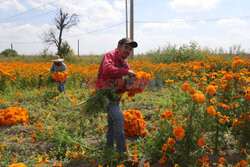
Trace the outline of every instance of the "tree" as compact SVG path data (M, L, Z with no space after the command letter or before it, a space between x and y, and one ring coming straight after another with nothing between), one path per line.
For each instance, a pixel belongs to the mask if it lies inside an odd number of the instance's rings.
M57 54L61 56L62 56L62 51L61 53L62 45L62 38L63 32L64 30L68 30L73 26L77 25L79 23L79 19L77 14L73 13L74 14L68 14L70 13L64 12L61 8L59 14L56 18L55 16L55 23L56 29L50 28L46 33L45 31L42 37L42 40L50 45L55 44L57 48Z
M18 54L15 50L11 49L5 49L5 50L1 52L1 56L2 55L6 57L17 57L18 55Z

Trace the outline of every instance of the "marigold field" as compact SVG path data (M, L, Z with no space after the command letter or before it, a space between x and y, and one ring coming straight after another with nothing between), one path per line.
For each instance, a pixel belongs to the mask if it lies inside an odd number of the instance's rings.
M130 60L130 65L133 71L143 71L150 74L150 81L143 91L137 92L133 91L123 94L120 105L125 118L125 131L127 138L127 144L129 160L119 157L115 148L105 147L107 127L106 112L101 112L95 115L84 113L82 106L78 104L88 99L93 94L99 63L88 64L84 62L75 64L66 62L68 70L68 79L65 85L66 94L59 94L56 83L50 74L51 62L31 62L17 61L0 63L0 166L6 167L45 166L99 166L119 167L126 166L161 167L206 166L230 166L241 167L248 166L250 159L249 154L250 124L250 86L249 59L244 59L237 56L230 60L225 61L221 56L205 55L203 60L172 62L167 64L163 63L155 63L148 61Z

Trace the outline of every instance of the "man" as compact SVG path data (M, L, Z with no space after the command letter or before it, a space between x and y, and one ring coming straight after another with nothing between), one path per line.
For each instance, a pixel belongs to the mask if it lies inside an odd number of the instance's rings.
M59 55L55 55L54 57L53 55L53 60L50 60L54 63L53 64L50 71L51 71L52 75L55 72L60 72L67 71L67 66L63 63L64 59L61 59ZM65 82L66 84L67 78L65 81L61 82L57 82L57 87L60 92L60 93L64 93L65 92L64 88Z
M99 68L97 81L96 85L97 89L107 89L107 85L110 86L109 82L116 83L113 85L111 85L111 89L115 85L118 90L119 88L121 93L126 91L125 86L119 81L123 81L122 77L126 75L134 76L137 74L131 70L128 64L127 60L133 48L135 48L139 45L135 42L128 38L122 38L118 43L117 49L111 51L105 54ZM108 115L107 119L108 123L107 140L107 146L113 146L116 140L117 149L118 153L122 153L127 152L126 143L126 138L124 130L124 117L121 110L118 102L114 104L112 103L109 104L107 114Z

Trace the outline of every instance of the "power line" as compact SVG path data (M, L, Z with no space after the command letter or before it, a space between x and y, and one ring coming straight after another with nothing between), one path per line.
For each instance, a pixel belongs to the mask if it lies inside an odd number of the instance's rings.
M93 33L105 30L106 29L107 29L118 26L124 24L125 24L125 22L121 22L121 23L111 25L107 27L101 28L103 29L98 29L84 33L75 35L74 36L70 36L69 38L66 39L74 38L79 36ZM0 41L0 43L7 43L22 44L32 44L43 43L42 41L24 42L6 42Z
M63 1L61 0L56 0L51 2L50 2L40 6L33 8L30 9L24 12L21 12L17 14L4 18L0 20L0 22L6 22L6 21L10 22L9 19L12 19L11 22L12 20L13 22L13 17L15 21L15 17L20 17L18 16L23 15L31 12L34 11L38 10L38 9L50 4L52 4L59 1Z
M17 21L26 20L28 19L28 21L23 22L15 26L21 25L25 23L29 23L33 20L36 20L48 14L54 12L52 11L56 11L59 9L52 9L54 10L50 10L46 12L40 13L36 15L30 15L33 13L29 13L31 14L29 15L25 17L26 16L20 16L23 18L21 18ZM74 1L74 3L72 0L70 4L73 5L78 5L84 2L86 2L86 0L85 1L79 0L78 1ZM8 22L11 22L18 19L19 16L14 17L13 15L14 18L8 20ZM64 0L59 0L62 1L66 1ZM69 3L66 4L69 5ZM44 4L43 6L45 6Z
M250 19L250 16L241 16L237 17L227 17L217 18L201 19L197 19L185 20L181 19L183 20L179 19L181 20L175 20L159 21L136 21L133 23L139 23L137 24L144 23L161 23L176 22L196 22L205 21L210 22L217 21L223 19L239 18L240 19Z
M84 33L79 34L71 36L68 38L66 39L73 38L79 36L93 33L105 30L106 29L107 29L121 25L127 23L125 22L121 22L121 23L110 25L110 26L99 29L98 29Z

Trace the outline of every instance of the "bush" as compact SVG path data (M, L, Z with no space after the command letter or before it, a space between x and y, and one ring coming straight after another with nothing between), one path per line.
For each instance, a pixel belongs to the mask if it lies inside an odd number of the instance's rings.
M53 55L54 54L50 52L49 53L48 48L44 48L39 54L42 58L45 62L46 60L46 62L51 60Z
M176 45L169 45L163 48L158 48L157 50L148 52L148 53L140 55L138 55L138 59L149 59L149 61L157 63L162 63L181 62L185 62L189 61L200 60L204 59L204 56L202 55L211 54L211 51L207 49L201 49L199 45L195 42L190 42L190 44L188 45L183 45L178 48L177 47Z
M66 60L68 62L73 62L73 63L77 61L76 57L74 56L74 52L72 48L70 46L67 41L64 41L62 44L60 51L60 56Z
M15 50L9 49L5 49L5 50L1 52L1 56L2 55L6 57L17 57L18 55L18 54Z

